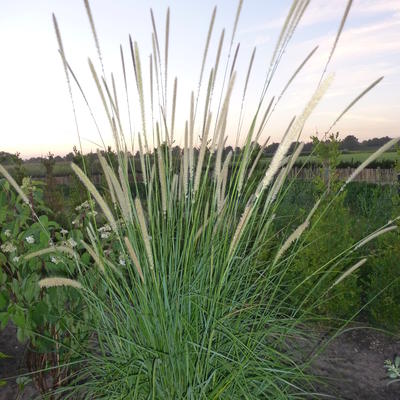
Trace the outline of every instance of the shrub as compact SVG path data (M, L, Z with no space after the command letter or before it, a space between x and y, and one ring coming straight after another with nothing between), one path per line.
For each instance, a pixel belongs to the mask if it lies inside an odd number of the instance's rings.
M27 178L23 179L22 189L35 207L35 212L19 198L4 179L0 180L0 312L0 329L4 329L10 319L17 327L17 340L28 345L27 363L31 371L44 370L36 375L34 381L38 389L45 393L49 388L57 388L69 373L64 364L74 361L74 347L86 338L86 328L81 325L89 316L84 317L81 296L70 288L50 289L45 292L41 290L38 283L43 276L53 273L69 276L77 275L76 265L71 256L74 252L73 246L80 234L78 230L68 232L53 221L48 218L50 211L43 203L43 191L37 182L32 182ZM73 315L79 315L81 322L77 322ZM42 253L39 259L34 253Z
M365 284L365 295L366 301L371 302L367 307L368 319L373 325L381 327L397 333L400 331L400 237L398 233L394 232L380 238L373 256L368 260L368 273Z
M309 305L317 303L316 311L322 316L333 318L351 319L361 305L361 288L358 284L357 273L351 274L344 282L329 290L333 280L338 278L342 273L345 266L352 262L357 262L355 256L341 260L335 264L331 262L339 254L345 254L351 245L357 241L353 231L353 221L348 209L343 205L345 192L328 205L328 201L321 204L320 210L316 212L314 219L315 225L305 237L300 250L294 262L291 275L294 284L298 285L301 281L306 280L295 293L294 300L298 297L301 299L309 293ZM328 272L329 278L325 277Z
M367 232L373 231L387 222L391 218L396 206L397 189L396 185L379 185L362 182L354 182L347 187L346 195L344 205L350 209L353 218L356 222L353 228L359 237Z

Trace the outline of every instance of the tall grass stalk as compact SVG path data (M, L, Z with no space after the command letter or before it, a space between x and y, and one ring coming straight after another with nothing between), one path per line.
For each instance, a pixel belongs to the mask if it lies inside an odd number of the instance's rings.
M80 373L71 373L71 383L58 391L64 398L133 399L296 399L312 396L314 379L308 372L309 360L299 357L296 347L297 338L310 335L304 328L313 315L309 307L293 306L288 297L290 282L285 280L293 259L301 252L301 236L312 224L318 201L303 223L275 248L267 260L259 258L265 244L277 239L272 232L278 205L285 193L283 186L303 145L288 157L291 142L298 140L308 118L329 87L332 76L322 81L299 117L292 119L268 168L260 171L259 161L266 141L257 155L252 153L274 108L274 98L264 107L264 100L271 82L291 38L309 3L305 0L294 0L277 41L265 78L256 109L249 113L251 123L246 132L244 146L239 155L224 151L231 100L235 87L238 45L232 61L231 56L242 7L242 0L238 4L219 96L213 99L225 32L221 34L215 60L205 90L202 85L217 9L212 14L201 63L197 94L190 92L190 117L176 122L177 78L173 85L172 107L167 108L170 70L168 70L170 14L167 10L163 67L159 39L154 14L150 11L152 27L152 53L150 57L150 83L142 73L138 44L128 37L139 109L135 111L129 101L126 69L121 46L121 55L128 112L139 116L141 130L138 134L139 155L143 186L139 187L134 160L126 148L122 112L117 100L117 90L113 74L110 83L104 72L103 61L89 3L84 0L100 61L102 77L89 59L89 66L114 139L118 165L116 169L99 153L99 157L113 205L108 205L103 190L98 190L78 166L72 163L72 169L95 200L114 233L113 251L126 258L123 264L117 266L105 253L96 229L84 231L82 245L99 268L92 268L79 257L74 257L81 273L76 278L46 277L39 282L42 288L68 285L79 290L91 319L87 327L91 338L87 343L79 343ZM236 133L240 135L247 89L254 61L255 49L249 61ZM171 150L178 125L184 128L184 149L180 155ZM63 63L70 87L67 62L57 24L56 31ZM281 92L280 99L289 85L316 50L316 47L306 58ZM204 94L204 116L196 120L197 105ZM361 261L345 272L333 285L337 284L360 266ZM23 193L1 166L0 170L27 202ZM199 152L195 147L194 132L202 132ZM348 6L337 37L339 37L349 10ZM149 148L149 135L153 135L154 150ZM147 97L151 102L150 112L146 107ZM307 299L299 299L298 304L304 305ZM129 133L134 124L129 118ZM153 99L154 79L156 94Z

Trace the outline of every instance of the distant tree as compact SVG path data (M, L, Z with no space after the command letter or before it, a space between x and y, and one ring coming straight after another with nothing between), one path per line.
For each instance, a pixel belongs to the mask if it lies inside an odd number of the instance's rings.
M13 158L13 162L15 167L14 170L14 177L17 182L17 183L21 185L23 179L26 175L26 170L23 165L23 161L21 157L19 152L17 152L12 156Z
M270 155L274 153L277 149L279 145L279 143L273 143L269 145L268 145L265 150L264 153Z
M46 177L52 179L53 175L54 166L56 161L55 160L54 155L50 152L49 152L46 158L42 159L42 161L41 161L44 166L46 170Z
M44 192L44 198L46 203L49 207L55 214L55 217L58 218L62 214L63 210L63 206L62 195L55 181L54 174L54 167L56 163L56 160L53 153L49 152L46 158L43 158L41 161L44 166L46 170L46 186Z
M364 140L362 143L362 147L366 150L372 149L376 149L382 146L391 140L391 138L387 136L380 138L375 138Z
M67 154L66 154L65 158L64 156L65 161L73 161L74 157L74 153L70 152Z
M340 133L333 134L332 132L326 140L322 141L316 136L312 137L314 146L315 153L321 162L322 166L322 174L321 181L317 177L316 182L317 186L321 192L326 189L329 193L331 191L337 182L336 168L339 162L340 150L339 151L341 142L338 137Z
M305 143L302 154L307 154L311 153L311 152L313 148L313 142L309 142Z
M340 148L343 150L353 151L360 150L360 144L357 138L353 135L349 135L345 137L341 142Z
M15 159L15 156L12 154L7 152L1 151L0 154L0 163L5 165L14 163Z

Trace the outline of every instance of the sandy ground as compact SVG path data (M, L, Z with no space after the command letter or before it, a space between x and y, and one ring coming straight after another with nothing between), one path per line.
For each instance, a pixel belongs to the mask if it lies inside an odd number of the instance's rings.
M343 334L331 342L322 355L317 358L313 365L313 372L327 379L327 384L318 388L320 392L327 394L327 398L336 398L346 400L400 400L400 382L389 385L384 366L385 359L392 359L395 354L400 354L400 338L395 338L375 331L363 329L357 329ZM0 360L0 378L12 377L25 372L24 361L24 346L19 344L15 337L15 328L10 325L0 333L0 351L11 356L11 358ZM37 393L32 386L28 386L23 393L18 395L17 386L14 379L10 379L7 385L0 388L0 400L29 400L38 398ZM309 343L304 343L304 349L309 352L313 346Z

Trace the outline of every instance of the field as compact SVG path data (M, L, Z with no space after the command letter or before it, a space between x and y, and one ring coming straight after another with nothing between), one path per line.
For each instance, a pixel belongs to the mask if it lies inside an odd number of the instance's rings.
M26 171L26 176L37 177L46 177L46 169L41 162L24 162L23 167ZM373 152L354 152L352 153L340 154L339 162L354 163L360 163L366 160ZM53 175L56 176L67 176L72 174L72 171L70 167L70 162L66 161L59 161L54 164ZM384 161L390 161L394 162L399 159L399 154L394 151L389 151L378 157L376 161L378 163ZM300 164L304 162L318 162L318 156L313 155L309 156L299 156L297 163ZM260 166L268 164L272 158L265 156L260 159ZM7 168L12 174L16 167L8 164ZM101 172L100 166L96 165L93 171L99 173Z
M46 176L46 169L42 163L38 162L27 162L23 163L23 168L25 168L27 176L36 177L42 177ZM62 161L60 162L56 162L53 170L54 176L62 176L71 175L72 171L70 167L70 162L66 161ZM12 173L16 168L10 164L7 169Z
M360 163L366 160L373 152L351 152L353 153L340 154L339 162L358 162ZM396 152L387 152L382 155L378 157L376 161L382 161L384 160L395 161L399 159L399 154ZM318 161L318 156L299 156L299 162L306 161Z

